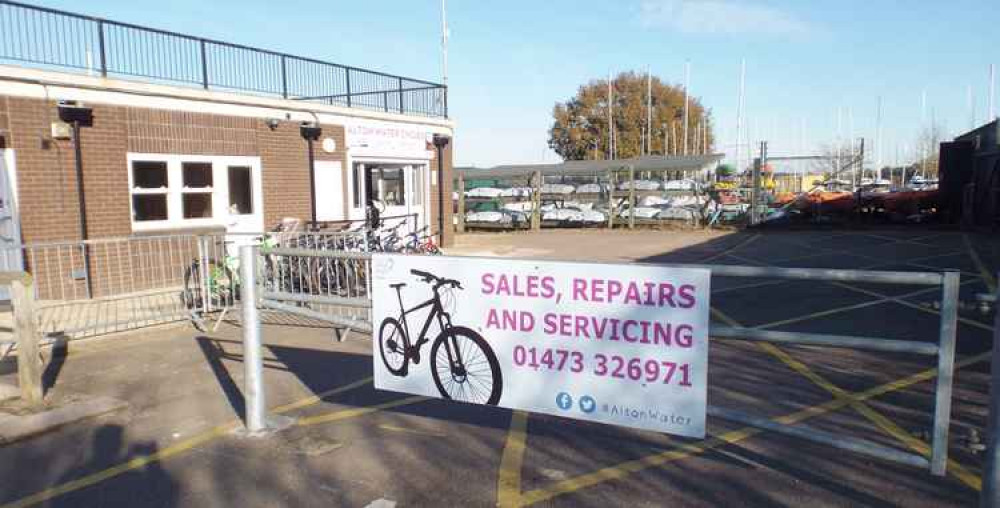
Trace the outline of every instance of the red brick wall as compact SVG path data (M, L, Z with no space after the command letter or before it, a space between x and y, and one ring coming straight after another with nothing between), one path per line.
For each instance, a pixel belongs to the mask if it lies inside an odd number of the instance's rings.
M82 129L84 180L90 237L95 238L131 235L127 152L256 156L261 157L265 227L272 227L285 217L309 218L311 214L309 194L309 177L306 143L300 136L298 122L282 121L272 130L264 119L91 104L94 110L94 126ZM80 239L78 205L72 140L51 140L51 123L58 120L57 103L53 101L0 96L0 129L7 129L7 146L16 150L23 237L26 242ZM338 146L334 153L325 153L318 141L314 149L316 160L341 160L345 210L349 204L350 189L347 184L345 128L337 125L323 125L323 137L332 137ZM445 240L451 242L451 144L445 151ZM431 194L432 226L437 230L437 186L434 180ZM431 161L431 170L437 171L437 162Z
M454 242L454 232L453 219L454 215L452 195L453 184L452 177L452 158L454 139L453 137L444 150L443 170L444 216L443 246L451 246ZM439 208L438 187L438 178L433 178L431 184L431 230L438 234L438 218ZM433 158L430 162L430 169L436 174L439 168L437 157L437 150L435 146Z
M258 119L252 118L138 108L126 108L128 147L130 152L147 153L167 153L205 155L253 156L258 155L258 144L257 133L261 123Z
M264 197L265 227L269 228L277 224L282 218L291 217L307 220L311 217L310 187L307 143L300 135L298 122L281 122L276 129L272 130L260 119L257 131L262 169L262 182L265 190ZM321 125L323 132L322 137L331 137L335 139L338 148L332 153L326 153L321 146L321 140L314 144L314 157L316 161L329 160L341 161L342 166L346 166L345 137L343 126ZM318 190L317 200L323 199L322 190ZM342 187L346 188L346 177ZM340 199L346 199L346 193Z

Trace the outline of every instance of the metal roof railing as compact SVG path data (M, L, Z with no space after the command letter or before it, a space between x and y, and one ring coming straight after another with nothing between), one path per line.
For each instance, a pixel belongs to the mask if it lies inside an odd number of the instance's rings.
M441 84L368 70L256 48L15 2L0 0L0 60L42 68L74 69L108 77L138 78L147 81L196 86L207 89L246 92L355 108L429 117L447 117L447 88Z

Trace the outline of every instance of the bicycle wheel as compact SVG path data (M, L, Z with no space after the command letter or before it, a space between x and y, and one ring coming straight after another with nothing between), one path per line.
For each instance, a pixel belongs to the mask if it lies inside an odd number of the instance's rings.
M184 278L184 289L182 293L182 299L183 303L187 309L200 309L203 305L203 298L201 270L201 265L199 261L195 259L185 271Z
M386 367L393 375L405 377L408 372L409 355L407 354L405 332L399 322L394 318L388 317L381 323L379 334L379 343L381 356Z
M189 266L184 276L184 292L194 295L194 307L201 307L205 297L203 293L204 289L208 288L208 303L216 307L225 307L233 305L239 293L239 283L227 266L217 262L213 259L209 259L204 272L208 274L208 284L203 284L201 263L196 261Z
M431 349L431 369L436 386L443 397L447 399L480 404L497 405L502 394L502 375L496 355L482 336L467 327L452 327L441 333L435 340Z

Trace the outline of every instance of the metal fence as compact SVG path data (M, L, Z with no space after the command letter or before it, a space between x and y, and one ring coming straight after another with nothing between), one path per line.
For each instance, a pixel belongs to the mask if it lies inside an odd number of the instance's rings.
M279 232L275 233L179 235L94 239L95 240L27 244L0 251L1 256L23 256L26 271L34 277L40 331L50 338L79 338L192 319L199 323L209 315L217 312L216 320L221 320L229 309L238 305L240 280L237 250L239 245L264 242L275 247L307 247L319 250L364 249L367 232L363 229L349 232ZM282 264L280 275L290 280L289 270Z
M850 336L768 330L712 324L709 336L721 339L846 348L892 353L907 353L936 357L937 365L934 411L932 426L932 453L930 459L873 443L798 425L794 427L775 423L766 419L723 408L709 407L710 415L795 436L846 450L900 463L921 467L928 467L934 475L945 474L948 452L948 437L950 422L960 279L960 272L908 272L762 267L719 265L702 265L712 271L713 276L870 283L900 285L937 286L941 288L941 308L937 343L932 343L877 337ZM690 267L700 265L677 265Z
M53 9L0 0L0 59L34 66L82 70L103 76L117 76L196 86L206 89L241 91L349 107L429 117L447 117L447 88L441 84L368 70L251 47L182 34Z
M868 283L941 287L941 309L937 343L877 337L837 335L769 330L712 324L709 335L714 339L859 349L887 353L904 353L935 357L937 365L931 451L930 458L853 437L824 431L807 426L781 424L764 417L710 404L708 415L793 436L845 450L907 465L929 468L933 474L943 475L946 469L951 408L960 279L960 272L908 272L762 267L730 265L664 265L709 269L714 277L733 277ZM249 258L271 268L258 269L263 276L263 289L256 296L261 307L325 321L344 328L370 333L372 329L370 283L371 254L303 249L264 249L258 252L248 251ZM349 317L324 312L321 305L348 306L363 310L362 314ZM327 277L344 283L327 283L312 290L311 280ZM295 274L292 278L282 277L283 270ZM296 284L286 285L286 280L298 280ZM275 264L275 258L284 260Z

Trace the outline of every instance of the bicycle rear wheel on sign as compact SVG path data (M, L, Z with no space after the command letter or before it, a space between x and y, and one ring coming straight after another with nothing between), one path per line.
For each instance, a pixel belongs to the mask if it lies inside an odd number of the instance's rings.
M465 327L452 327L441 333L435 340L431 349L431 369L436 386L443 397L447 399L480 404L497 405L502 393L502 375L497 357L484 338L473 330Z
M400 376L407 376L409 357L406 350L406 343L405 332L399 322L399 321L393 318L387 318L380 324L379 337L379 343L381 356L386 367L393 375Z

